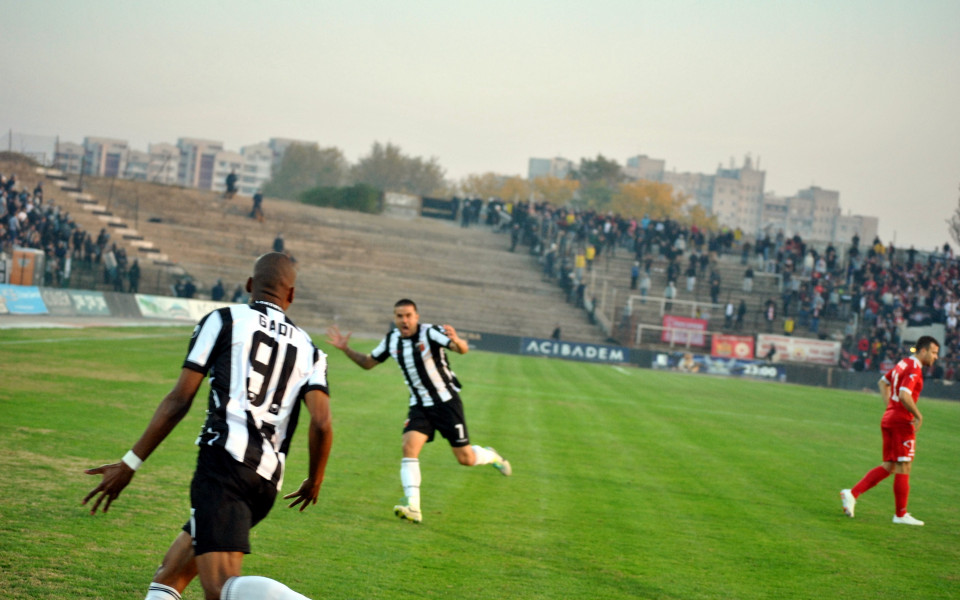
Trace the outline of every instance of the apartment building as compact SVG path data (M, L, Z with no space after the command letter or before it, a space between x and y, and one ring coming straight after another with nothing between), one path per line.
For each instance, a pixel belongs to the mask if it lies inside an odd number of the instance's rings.
M125 179L144 181L148 180L148 175L150 163L150 156L149 152L130 149L126 154L125 168L121 176Z
M732 160L728 167L718 166L714 174L666 171L664 160L638 155L627 159L624 174L632 180L644 179L670 184L676 192L689 197L691 204L699 204L722 225L732 228L738 228L750 235L766 231L774 236L779 230L790 236L797 234L806 239L827 242L848 242L856 232L862 239L872 240L878 229L877 217L858 215L841 215L838 192L813 186L788 197L781 197L765 193L765 174L748 154L740 167Z
M169 185L173 185L178 183L178 174L181 152L179 148L173 144L163 143L152 143L148 145L149 163L147 173L147 180L153 182Z
M878 221L877 217L858 215L842 215L839 203L839 192L813 186L788 197L779 197L769 194L764 198L761 229L773 235L780 230L789 235L797 234L806 239L836 243L847 243L855 234L864 240L871 240L877 235Z
M574 167L574 163L567 159L558 157L548 159L534 158L529 159L528 172L528 179L531 180L541 177L550 176L563 179L567 177Z
M224 151L223 143L219 141L206 140L194 138L179 138L177 144L180 154L178 165L178 183L183 186L207 190L212 190L214 183L214 175L217 153Z
M125 171L127 158L129 150L128 141L101 137L86 137L83 142L84 156L82 169L85 174L106 177L121 177Z
M271 179L274 166L274 152L269 143L261 143L246 146L241 148L241 154L244 160L244 164L240 173L239 186L241 194L251 196L255 193L267 182Z
M55 167L68 174L79 175L81 172L84 156L84 147L80 144L69 142L58 142L55 157Z
M273 151L266 142L243 147L240 152L224 151L218 152L215 157L212 188L215 192L222 192L226 190L226 178L231 173L235 173L237 177L237 187L240 195L251 196L259 190L271 178L273 159Z
M225 150L221 141L192 138L179 138L176 145L167 143L150 143L146 152L131 149L126 141L99 137L86 137L82 145L69 142L59 142L55 151L57 167L69 174L79 175L81 171L85 174L108 177L116 177L218 191L224 191L226 176L232 171L237 172L240 194L252 195L270 179L275 161L292 144L318 145L316 143L276 139L243 147L239 153Z

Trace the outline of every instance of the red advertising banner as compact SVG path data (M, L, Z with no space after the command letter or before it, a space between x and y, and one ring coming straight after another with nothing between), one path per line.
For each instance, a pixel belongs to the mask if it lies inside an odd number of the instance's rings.
M745 336L716 334L712 336L711 356L721 358L753 359L755 355L755 349L754 338L751 336Z
M661 337L661 342L695 346L704 347L706 344L705 337L705 333L707 329L707 321L703 319L690 318L668 315L664 315L663 320L663 324L664 330Z

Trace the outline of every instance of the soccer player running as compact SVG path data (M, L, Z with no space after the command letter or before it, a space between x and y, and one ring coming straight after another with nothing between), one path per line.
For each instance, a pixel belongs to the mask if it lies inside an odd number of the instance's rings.
M308 335L284 315L293 300L296 274L291 260L283 254L271 253L260 256L246 285L252 301L249 305L235 305L209 312L195 327L178 381L162 401L142 436L121 461L84 471L91 475L102 475L101 483L83 499L83 504L94 498L91 515L102 505L106 513L141 465L186 415L205 375L210 372L210 390L206 421L196 442L200 449L191 489L191 516L167 552L150 585L145 600L179 600L184 589L199 574L206 600L245 599L305 600L302 596L279 582L263 577L241 576L242 556L250 552L249 530L268 514L282 483L285 460L298 419L301 399L309 411L309 465L307 475L297 490L283 497L301 511L317 501L332 442L332 431L326 375L326 355L316 348Z
M511 475L511 465L492 448L471 445L459 392L461 387L447 360L445 349L465 355L470 347L450 325L438 326L420 323L416 305L411 299L401 299L394 306L394 329L367 355L349 348L350 333L343 335L336 325L327 329L329 343L345 353L355 363L368 371L392 356L400 368L410 392L408 416L404 426L400 478L406 499L394 507L394 513L402 519L417 523L422 521L420 498L421 475L418 456L425 443L432 441L437 430L448 441L457 460L463 466L492 465L505 476Z
M923 336L916 342L914 355L902 360L882 377L878 384L882 396L888 403L881 422L883 442L883 463L869 471L852 489L843 489L840 493L843 510L847 516L853 518L858 497L894 473L893 487L896 511L892 523L922 526L924 522L913 517L907 510L909 491L909 478L915 450L916 431L922 426L923 417L916 405L923 387L923 368L932 366L938 358L939 344L932 336Z

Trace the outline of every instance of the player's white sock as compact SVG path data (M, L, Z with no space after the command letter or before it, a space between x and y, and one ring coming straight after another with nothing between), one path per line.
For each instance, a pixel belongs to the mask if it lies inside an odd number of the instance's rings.
M418 458L402 458L400 475L403 488L409 506L415 510L420 510L420 493L421 475Z
M475 459L474 466L491 464L497 459L497 454L488 449L477 445L473 445L470 447L474 450Z
M174 588L155 582L151 582L146 596L144 600L181 600L181 596Z
M255 576L239 576L228 579L221 591L221 600L310 600L305 596L299 594L280 582L265 577Z

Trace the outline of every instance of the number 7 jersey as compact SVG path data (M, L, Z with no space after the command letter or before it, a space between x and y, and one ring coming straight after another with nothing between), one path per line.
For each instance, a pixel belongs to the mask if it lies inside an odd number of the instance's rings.
M319 390L328 394L326 354L316 348L308 334L293 324L279 307L271 303L258 301L248 305L234 305L216 310L203 317L194 330L183 367L209 375L210 390L206 420L196 444L222 447L236 460L254 469L262 477L275 483L279 489L282 484L284 462L296 427L302 399L309 390Z

